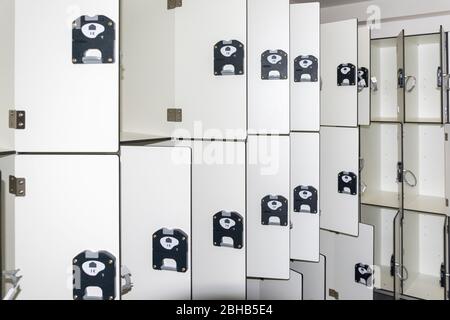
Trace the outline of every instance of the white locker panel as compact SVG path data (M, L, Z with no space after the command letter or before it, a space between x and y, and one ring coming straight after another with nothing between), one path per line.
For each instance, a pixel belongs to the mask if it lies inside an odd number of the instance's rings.
M226 299L241 300L246 298L246 237L245 178L245 142L235 142L179 141L177 145L191 147L193 151L192 206L192 263L193 267L192 282L193 300L209 300ZM243 217L243 248L239 249L214 246L213 233L213 216L222 211L235 212Z
M14 130L8 128L8 110L13 109L14 103L14 0L2 0L0 3L0 37L2 40L2 47L0 51L0 135L0 154L3 152L14 150Z
M333 233L326 231L321 231L321 253L326 256L327 261L326 270L326 277L327 281L326 286L327 299L332 300L373 300L373 256L374 258L373 249L374 242L373 227L368 225L360 224L360 232L359 237L354 237ZM361 267L370 269L369 273L372 272L372 276L357 282L357 272Z
M320 196L318 193L320 189L320 137L319 133L291 133L291 192L292 200L290 203L291 225L290 238L291 236L290 258L294 260L310 261L319 262L319 241L320 219Z
M249 136L247 144L247 213L248 225L247 276L254 278L289 279L289 254L290 232L289 228L290 174L290 142L288 136Z
M287 300L303 300L303 275L300 273L291 269L289 280L270 280L252 279L248 279L248 300L262 300L266 301Z
M191 149L187 147L157 147L127 146L121 149L121 240L122 264L128 268L132 276L133 287L131 291L121 297L126 300L173 300L177 299L184 300L191 299L191 191ZM152 265L154 250L152 236L161 229L180 230L187 238L187 253L181 251L179 262L171 266L178 270L156 270ZM177 264L182 262L186 258L186 271L179 270L183 267Z
M118 80L119 62L118 46L119 40L119 0L113 0L71 0L16 0L15 25L15 108L26 112L26 130L15 130L16 150L22 152L114 152L118 151L119 133L119 108ZM72 60L72 23L83 15L93 16L104 15L115 22L115 63L95 64L75 64Z
M444 128L445 128L446 141L445 142L445 195L446 199L450 199L450 144L449 140L450 132L450 124L446 124ZM450 217L450 206L446 206L445 211L446 215Z
M303 300L325 300L325 284L326 280L325 276L326 266L326 257L320 254L320 261L316 263L317 262L311 262L295 261L291 262L291 269L297 271L303 275Z
M290 39L291 105L291 131L320 131L320 76L321 72L320 47L320 3L299 3L291 5L290 14ZM295 80L295 69L301 65L296 65L296 60L296 59L302 56L313 56L318 60L317 67L317 81L304 81L296 82L300 79ZM309 66L310 62L305 61L305 66ZM301 64L301 59L297 63Z
M367 25L358 27L358 89L358 125L369 125L370 121L371 105L370 107L371 85L370 81L371 77L371 32Z
M119 161L117 156L20 155L16 157L16 177L26 178L26 196L15 198L15 268L20 268L22 274L20 299L67 300L73 299L72 288L72 261L79 254L87 250L94 251L106 250L116 258L116 299L118 299L120 290L119 229Z
M242 44L245 52L247 45L246 41L247 23L247 2L240 0L184 0L182 7L176 9L175 18L175 108L183 109L183 130L172 133L176 137L230 139L245 139L247 123L247 93L246 89L247 81L245 62L243 74L220 76L214 75L214 47L218 42L236 40Z
M352 19L325 24L322 24L321 29L322 88L321 95L321 125L328 126L339 126L356 127L358 124L358 95L356 82L358 61L358 32L356 19ZM355 85L338 86L338 74L342 72L350 83L354 81ZM349 64L353 65L353 72L349 71L350 66L342 66L345 64Z
M320 199L321 215L320 224L322 229L333 231L350 235L358 236L359 211L359 199L358 194L359 174L359 133L357 128L345 128L321 127L320 159ZM357 194L352 194L347 191L349 187L353 187L352 191ZM342 193L339 192L339 185L345 187ZM342 182L348 181L347 185Z
M289 78L288 74L289 56L289 0L248 0L248 117L249 134L289 134ZM267 74L263 73L262 65L266 66Z

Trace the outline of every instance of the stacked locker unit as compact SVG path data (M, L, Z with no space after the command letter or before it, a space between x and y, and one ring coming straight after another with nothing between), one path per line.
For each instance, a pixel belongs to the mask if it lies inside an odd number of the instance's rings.
M375 255L376 263L381 266L381 280L376 285L377 289L396 298L406 298L439 300L448 299L448 145L448 72L447 35L441 27L440 33L405 36L403 30L397 38L379 39L372 40L373 69L377 84L372 95L372 125L361 129L363 157L369 160L363 174L367 189L362 199L363 205L362 216L365 221L379 226L376 236Z
M131 285L124 293L122 299L246 299L246 242L245 169L247 126L247 2L239 0L190 0L178 1L156 0L128 0L122 2L121 11L123 21L121 51L122 59L121 74L122 210L122 254L125 273L131 274Z
M0 149L2 237L2 273L6 275L5 290L18 289L7 293L9 299L39 299L110 300L120 298L119 212L118 105L118 56L119 1L101 0L17 0L1 2L2 37L5 41L2 51L1 97L1 144Z

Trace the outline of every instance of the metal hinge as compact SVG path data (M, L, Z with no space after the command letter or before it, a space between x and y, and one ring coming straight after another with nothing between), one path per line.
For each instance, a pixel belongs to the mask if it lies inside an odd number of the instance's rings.
M448 133L445 133L445 141L448 141Z
M13 129L17 129L21 130L25 129L25 111L23 111L9 110L9 128Z
M25 197L26 193L26 179L24 178L17 178L13 176L9 176L9 192L14 195L18 197Z
M174 9L178 7L182 7L182 0L167 0L167 9L169 10Z
M337 300L339 300L339 292L337 292L337 291L333 289L329 289L329 296Z
M167 121L170 122L182 122L182 109L167 109Z
M445 199L446 205L446 207L449 207L449 199Z

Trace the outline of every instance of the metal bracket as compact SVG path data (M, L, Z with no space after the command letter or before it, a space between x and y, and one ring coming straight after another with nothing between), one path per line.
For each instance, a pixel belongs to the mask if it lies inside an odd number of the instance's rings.
M167 9L170 10L180 7L182 7L182 0L167 0Z
M170 108L172 109L167 109L167 122L182 122L182 109L178 109Z
M14 129L23 130L27 127L25 125L26 116L26 112L24 111L9 110L9 128Z
M18 197L25 197L26 195L26 179L24 178L17 178L13 176L9 176L9 190L10 194L12 194Z
M9 282L15 287L17 287L19 283L22 278L22 276L18 276L18 274L20 271L20 269L16 269L18 270L6 271L2 271L2 276L5 280Z
M121 294L123 295L129 293L132 289L134 285L133 284L131 278L132 275L130 271L127 267L123 265L121 268L121 279L125 280L125 285L124 283L121 287Z
M378 81L376 77L371 77L371 89L375 92L379 91L378 90Z

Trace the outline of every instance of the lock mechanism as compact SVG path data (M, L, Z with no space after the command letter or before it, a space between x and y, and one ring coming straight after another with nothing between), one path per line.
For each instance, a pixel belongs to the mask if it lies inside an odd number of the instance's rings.
M261 80L284 80L288 78L288 54L282 50L268 50L261 54Z
M116 296L116 259L111 253L104 251L94 252L87 250L76 256L73 260L73 300L114 300Z
M368 287L372 287L373 285L373 272L372 268L368 265L361 263L359 263L355 265L355 282L361 284L362 284Z
M338 175L338 192L342 194L357 195L358 186L357 179L357 175L352 172L347 172L343 171L345 172L340 172Z
M268 195L262 199L261 204L261 211L262 209L261 217L261 221L262 225L283 226L288 226L288 201L285 197L281 196L276 196Z
M73 22L72 37L72 60L73 64L110 64L115 62L115 23L107 17L102 15L90 17L85 15L79 18Z
M188 268L188 235L181 230L175 228L174 230L163 228L153 234L153 269L158 270L173 271L181 273L187 272Z
M363 67L362 67L358 69L358 90L361 92L364 88L368 88L369 86L369 71L367 68Z
M318 82L318 60L315 56L311 55L299 55L294 61L294 82Z
M355 86L356 84L356 69L355 65L349 63L347 64L342 64L338 66L337 71L337 85L340 86Z
M243 223L243 217L236 212L231 212L223 211L214 215L213 220L213 242L214 246L219 247L225 247L237 249L243 249L243 232L244 228Z
M13 110L9 110L9 128L12 129L24 130L26 127L26 112L22 110L20 111Z
M14 176L9 176L9 192L17 197L25 197L26 195L26 179L24 178L17 178Z
M294 189L294 212L305 213L317 214L318 210L318 194L317 189L311 186L299 186Z
M244 75L244 45L240 42L236 40L232 40L230 41L221 41L215 44L214 49L214 72L215 76L236 75Z

